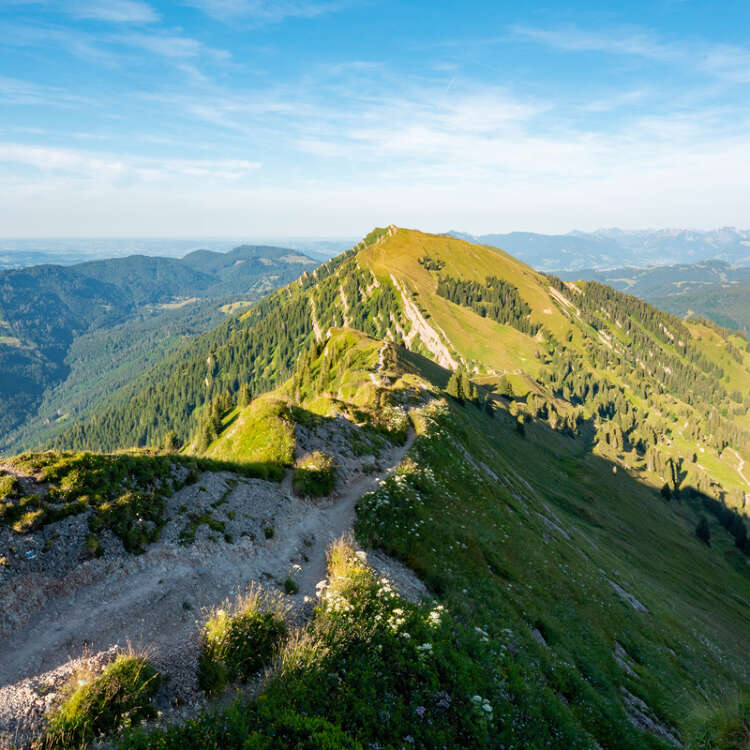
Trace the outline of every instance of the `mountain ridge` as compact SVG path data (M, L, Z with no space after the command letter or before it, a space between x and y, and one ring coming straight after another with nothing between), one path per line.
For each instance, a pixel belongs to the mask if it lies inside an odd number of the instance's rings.
M298 354L329 330L346 325L373 336L405 343L410 350L454 368L460 364L482 383L497 387L502 377L524 398L524 414L548 413L555 422L575 430L575 420L597 410L602 416L627 411L618 426L625 436L598 438L627 446L634 466L655 452L647 462L651 470L671 461L681 465L692 452L686 446L697 437L696 429L677 427L656 439L667 427L651 408L654 401L671 419L703 426L702 451L708 455L689 470L705 489L710 482L707 474L721 476L722 493L739 493L743 485L727 445L743 450L750 425L747 398L742 397L750 362L747 340L706 322L681 320L596 283L569 284L541 274L505 253L446 237L390 227L373 231L361 244L304 276L190 345L147 376L113 397L110 409L58 437L55 447L95 447L109 449L160 442L167 430L174 429L181 441L187 441L197 426L202 409L221 391L235 392L245 382L255 394L275 387L292 373ZM702 477L705 462L712 468Z

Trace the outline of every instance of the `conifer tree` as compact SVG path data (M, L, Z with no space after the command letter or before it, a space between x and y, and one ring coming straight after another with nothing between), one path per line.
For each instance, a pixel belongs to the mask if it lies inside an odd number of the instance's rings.
M240 385L237 400L239 408L243 408L249 405L252 399L250 388L249 384L245 383Z
M474 401L472 391L473 385L470 380L468 372L463 368L459 368L459 375L462 397L467 400Z
M166 434L163 441L162 445L164 450L169 451L175 451L179 449L180 445L178 437L174 430L169 430Z
M500 379L498 386L499 392L501 396L507 399L511 399L514 398L514 391L511 383L506 374L504 374Z
M463 401L463 395L461 381L459 376L455 370L449 378L446 388L446 393L460 402Z
M495 411L493 403L491 398L489 394L487 394L484 399L483 409L488 416L493 417Z

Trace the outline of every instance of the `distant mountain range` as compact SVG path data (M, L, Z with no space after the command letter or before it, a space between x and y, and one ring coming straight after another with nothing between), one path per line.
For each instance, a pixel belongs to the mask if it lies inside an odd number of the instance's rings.
M78 238L0 239L0 270L14 269L43 264L51 264L67 266L93 260L128 257L134 255L179 258L199 249L225 253L240 245L259 245L289 248L301 252L314 260L324 261L355 244L359 238L265 238L261 241L246 241L226 239L132 238Z
M563 279L572 281L580 279L598 281L643 299L659 307L682 317L693 315L703 316L727 328L750 332L750 267L736 266L720 260L711 260L699 263L670 265L647 268L626 267L607 270L585 269L558 273Z
M32 433L61 421L91 403L94 393L104 393L140 373L145 365L181 344L183 340L216 325L225 314L218 309L224 305L250 303L316 265L316 261L289 248L243 245L224 254L202 249L178 259L137 255L82 263L70 266L44 265L0 272L0 448L14 442L9 434L25 425Z
M574 231L567 234L551 235L523 232L514 232L503 234L488 234L477 236L454 231L447 232L451 236L502 249L536 268L546 271L573 271L583 269L602 269L627 266L642 267L660 265L695 263L710 259L718 259L734 265L750 265L750 231L728 227L705 231L680 229L640 230L603 229L590 233Z

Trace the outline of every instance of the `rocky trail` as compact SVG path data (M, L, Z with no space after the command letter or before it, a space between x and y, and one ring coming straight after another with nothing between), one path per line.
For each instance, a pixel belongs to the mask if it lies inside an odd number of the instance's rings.
M311 613L316 584L326 575L326 550L331 542L353 528L356 501L398 465L415 439L412 431L404 445L385 449L378 455L376 472L364 473L365 458L350 460L334 496L316 503L293 495L291 469L281 484L238 477L227 472L202 474L198 482L175 493L168 501L168 520L159 538L141 555L128 555L114 537L107 543L104 557L59 566L54 570L38 569L17 575L10 588L0 576L0 632L6 635L0 653L0 741L26 742L42 728L44 715L64 682L88 659L101 666L125 648L146 649L153 663L166 677L157 702L161 711L194 711L206 702L195 681L200 627L206 611L255 583L268 587L281 587L288 576L297 582L298 592L290 598L292 619L300 623ZM420 594L427 592L413 574L382 555L373 554L374 568L403 580L404 589ZM193 542L181 545L185 524L184 509L207 514L225 525L221 534L204 524L198 525ZM41 593L23 598L24 587Z

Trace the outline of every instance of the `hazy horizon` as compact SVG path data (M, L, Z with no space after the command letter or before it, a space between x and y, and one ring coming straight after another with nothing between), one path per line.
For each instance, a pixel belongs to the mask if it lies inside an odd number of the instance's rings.
M389 224L435 231L458 228L481 235L524 226L543 234L602 227L745 225L749 201L745 166L750 160L750 49L746 37L750 8L703 2L630 3L611 9L583 0L543 9L508 3L399 3L392 0L292 0L188 0L178 3L138 0L9 0L0 9L0 94L4 115L0 131L0 225L8 236L101 237L360 236L373 227Z

